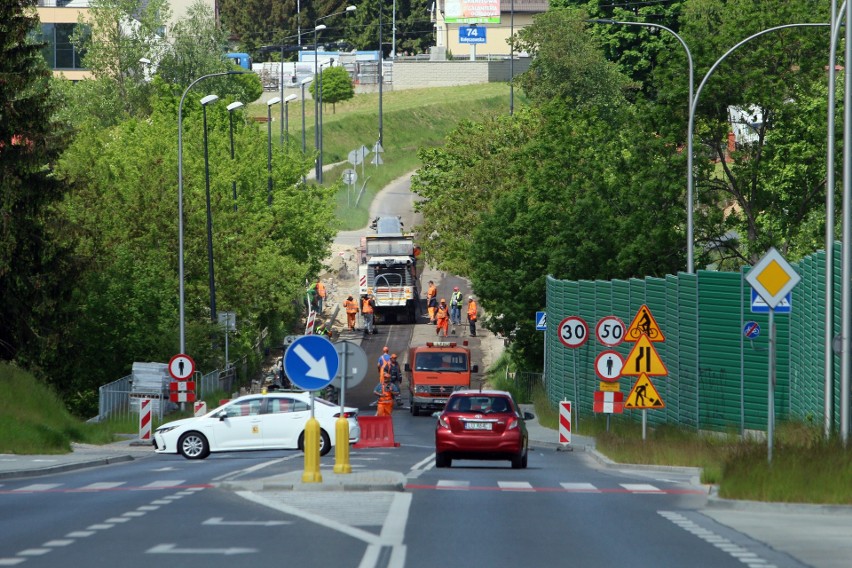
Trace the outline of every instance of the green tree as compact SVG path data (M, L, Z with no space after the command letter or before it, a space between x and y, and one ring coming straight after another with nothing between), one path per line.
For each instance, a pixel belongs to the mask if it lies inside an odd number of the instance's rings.
M163 39L161 34L170 13L166 0L93 0L87 15L80 14L72 40L76 49L83 54L83 63L92 73L95 82L83 81L84 87L78 91L77 107L88 106L84 114L98 117L101 125L114 124L123 117L144 115L150 112L149 102L150 88L146 79L146 65L142 60L155 60Z
M56 118L56 109L63 103L52 91L50 72L40 52L42 46L34 42L32 33L40 25L34 13L35 0L11 0L0 4L0 323L0 359L17 361L44 377L42 364L44 352L53 348L61 336L64 320L56 312L68 294L72 270L67 250L53 242L52 235L58 230L54 208L63 197L64 187L53 175L54 162L68 142L68 126Z
M354 88L348 72L344 67L338 66L323 69L321 73L322 91L322 103L332 105L333 113L336 112L335 104L339 102L350 100L354 97ZM312 96L314 96L315 90L315 82L312 82L310 86Z

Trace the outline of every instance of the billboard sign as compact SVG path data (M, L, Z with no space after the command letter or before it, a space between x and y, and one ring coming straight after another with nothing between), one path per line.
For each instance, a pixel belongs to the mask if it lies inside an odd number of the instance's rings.
M458 23L462 24L477 23L489 23L500 24L500 0L446 0L445 5L444 18L446 23Z

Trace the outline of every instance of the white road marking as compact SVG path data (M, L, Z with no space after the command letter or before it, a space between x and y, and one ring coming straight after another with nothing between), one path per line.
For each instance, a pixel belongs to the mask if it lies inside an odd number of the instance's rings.
M17 553L18 556L41 556L51 551L51 549L47 548L37 548L35 549L29 549L23 550Z
M25 561L25 558L0 558L0 566L13 566L21 563Z
M511 491L532 491L533 489L532 485L528 482L504 481L498 481L498 485L501 489Z
M226 521L222 518L210 518L203 522L202 525L225 526L275 526L293 524L289 521Z
M437 489L446 489L450 490L463 489L467 489L470 485L470 481L444 480L439 480L436 486Z
M60 540L52 540L45 543L41 546L48 547L58 547L67 546L75 542L73 539L62 539Z
M75 531L67 534L65 538L84 538L95 534L95 531Z
M158 480L150 483L144 486L140 487L140 489L159 489L168 488L181 485L186 482L183 480Z
M74 491L94 491L112 489L121 486L125 484L125 482L96 482L80 488Z
M567 482L563 483L559 483L561 487L569 491L575 491L596 492L599 490L593 484L589 483L572 483Z
M58 487L62 484L31 484L11 491L15 493L34 492L47 491Z
M664 492L655 486L648 484L619 484L624 488L629 491L633 492L648 493L658 493L662 494Z
M177 548L175 544L160 544L145 551L150 554L206 554L229 555L255 553L259 551L254 548L241 548L235 547L219 549L207 548Z
M91 531L104 530L108 529L113 528L114 524L94 524L87 527L87 530Z

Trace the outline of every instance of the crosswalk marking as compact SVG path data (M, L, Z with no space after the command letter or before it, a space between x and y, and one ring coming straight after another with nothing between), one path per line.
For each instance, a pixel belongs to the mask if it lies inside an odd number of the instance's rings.
M534 490L532 486L529 482L507 481L498 481L498 485L501 489L505 490L518 491L529 491Z
M55 488L60 487L61 484L33 484L17 489L12 491L16 493L33 492L37 492L48 491Z
M182 485L186 480L160 480L152 482L140 487L140 489L157 489L168 488Z
M439 489L467 489L470 485L470 481L444 480L440 480L436 487Z
M593 484L589 483L573 483L567 482L565 483L560 483L560 486L564 489L571 491L584 492L582 491L591 492L596 492L597 488Z
M125 485L125 482L96 482L85 486L78 489L78 491L91 491L106 490L115 488L120 486Z
M662 493L662 490L652 485L648 484L619 484L623 487L629 491L633 492L650 493Z

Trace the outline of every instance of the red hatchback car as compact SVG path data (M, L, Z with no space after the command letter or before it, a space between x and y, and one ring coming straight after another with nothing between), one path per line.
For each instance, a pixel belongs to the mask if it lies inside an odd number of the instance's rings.
M515 469L527 467L528 455L528 436L525 420L535 418L531 413L521 411L509 392L493 390L462 390L453 393L438 417L436 431L436 468L451 467L453 459L492 460L509 460Z

